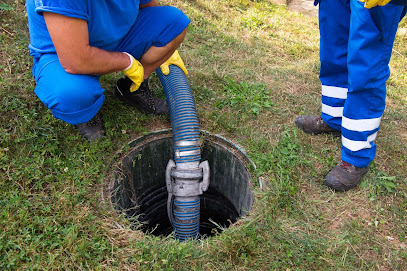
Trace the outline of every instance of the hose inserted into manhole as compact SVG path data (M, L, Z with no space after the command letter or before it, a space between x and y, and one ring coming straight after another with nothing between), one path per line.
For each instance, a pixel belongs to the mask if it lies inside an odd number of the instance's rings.
M175 236L178 240L183 241L197 238L199 233L200 217L200 195L209 188L209 165L207 161L201 162L200 137L199 124L194 99L186 77L182 69L175 65L169 65L169 75L164 75L160 68L155 70L162 84L169 106L173 137L174 149L174 160L170 160L167 165L166 172L166 182L168 193L168 201L167 205L168 215L174 229Z

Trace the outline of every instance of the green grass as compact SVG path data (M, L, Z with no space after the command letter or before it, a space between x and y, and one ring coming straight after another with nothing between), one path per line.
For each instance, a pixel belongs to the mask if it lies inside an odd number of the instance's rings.
M34 94L35 83L31 74L31 60L27 47L29 39L23 1L0 1L0 270L407 270L407 264L407 162L407 99L407 47L406 20L401 22L390 67L393 73L388 82L387 106L377 140L378 152L372 168L357 189L344 193L334 193L323 185L324 176L340 160L340 139L329 135L312 137L301 132L293 125L297 114L318 114L320 109L319 55L318 50L319 40L317 18L298 14L265 0L193 1L164 0L160 3L178 6L192 19L186 38L179 50L189 71L188 79L195 98L202 129L219 134L243 146L257 167L255 173L263 182L263 189L254 188L255 204L250 213L221 234L198 242L179 243L170 237L159 238L131 229L130 223L116 213L102 200L101 190L114 162L132 139L151 131L170 127L169 118L147 116L114 100L111 90L120 73L103 76L101 82L106 91L106 101L102 109L108 136L96 143L85 142L72 126L55 119ZM150 81L155 88L161 87L155 74Z

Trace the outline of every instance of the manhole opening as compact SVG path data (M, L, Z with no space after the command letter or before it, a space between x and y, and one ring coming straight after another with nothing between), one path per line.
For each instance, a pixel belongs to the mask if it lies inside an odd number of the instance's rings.
M167 203L168 195L165 183L165 171L167 163L173 157L172 136L170 129L153 133L135 140L129 143L130 150L115 167L105 188L105 193L115 209L122 213L134 223L134 227L146 233L158 236L168 236L174 231L167 214ZM200 228L200 238L205 238L220 232L234 223L252 207L253 199L251 180L251 175L248 167L254 167L253 163L249 160L244 152L236 145L221 137L203 132L203 142L201 150L202 161L208 160L210 168L210 188L200 196L201 205Z

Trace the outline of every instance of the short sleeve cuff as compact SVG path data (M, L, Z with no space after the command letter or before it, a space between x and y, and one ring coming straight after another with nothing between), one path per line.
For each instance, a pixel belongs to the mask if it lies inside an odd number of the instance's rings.
M153 0L140 0L140 5L142 5L150 2Z
M75 10L71 10L62 8L51 7L45 6L40 6L42 7L38 7L34 10L39 14L41 14L44 12L48 12L60 14L65 16L70 17L81 19L88 21L89 19L88 15L85 13L79 12Z

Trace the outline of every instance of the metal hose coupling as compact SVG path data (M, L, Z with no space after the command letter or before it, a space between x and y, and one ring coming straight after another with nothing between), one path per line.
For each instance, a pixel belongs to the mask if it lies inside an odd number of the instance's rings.
M179 169L173 160L169 160L166 170L166 183L168 194L167 210L170 221L173 224L175 232L175 236L178 240L183 241L190 239L196 239L199 233L200 215L200 196L208 189L210 180L209 164L208 161L204 161L199 164L198 168L188 169Z

